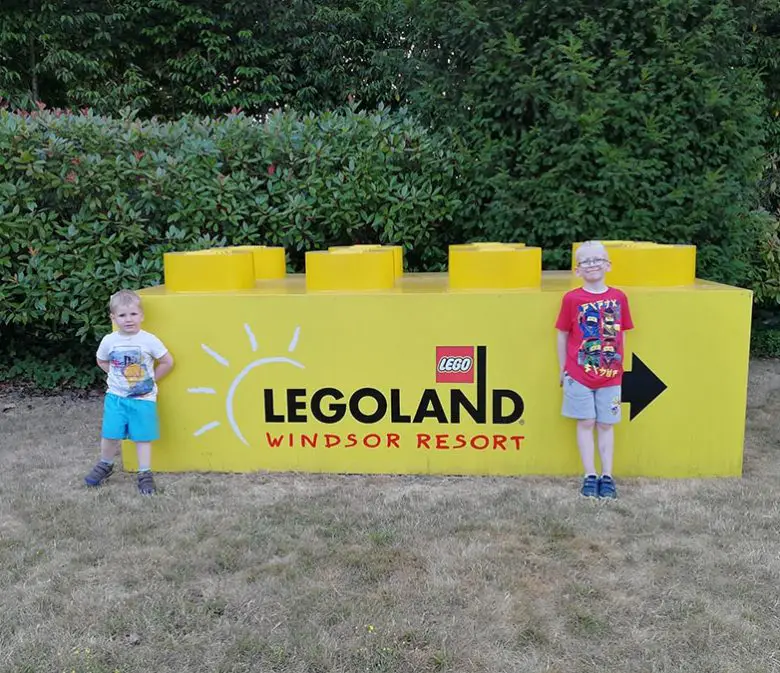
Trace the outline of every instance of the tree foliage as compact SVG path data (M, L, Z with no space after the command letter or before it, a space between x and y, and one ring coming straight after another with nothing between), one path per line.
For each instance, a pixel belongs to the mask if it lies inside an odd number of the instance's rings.
M7 0L0 9L0 93L14 106L31 108L31 101L42 100L50 107L92 107L97 113L112 114L127 106L146 116L174 117L188 113L216 115L238 107L253 115L286 105L302 111L338 107L357 94L367 106L400 101L398 85L408 64L400 33L407 16L402 2L395 0L339 0L334 2L253 0L218 1L214 0L115 0L109 3L95 0Z
M420 0L421 27L438 26L436 33L421 33L413 38L421 60L430 66L423 76L426 85L414 93L439 126L446 125L469 158L471 180L477 185L463 215L480 221L488 239L516 239L544 246L550 265L566 264L569 241L587 238L645 239L663 242L695 242L699 247L700 273L719 280L746 283L755 231L749 212L755 200L754 186L760 175L763 135L762 82L744 63L746 50L740 18L729 1L656 2L647 0L553 3L543 1L448 3Z
M6 0L0 8L0 94L11 111L0 120L0 265L7 309L0 322L21 340L32 337L93 338L106 320L96 293L121 283L141 285L160 280L161 251L215 243L271 242L289 247L291 267L299 271L304 250L355 240L403 243L415 270L442 269L448 244L478 239L522 241L543 247L546 268L566 267L572 239L607 238L697 244L700 276L751 287L762 306L780 304L780 41L780 0L523 0L286 0L187 0Z

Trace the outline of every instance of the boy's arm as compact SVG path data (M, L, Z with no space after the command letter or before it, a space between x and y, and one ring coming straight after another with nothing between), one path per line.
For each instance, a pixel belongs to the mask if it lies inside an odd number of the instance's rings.
M155 380L159 381L170 372L174 365L174 360L169 351L158 360L155 370Z
M634 325L628 298L624 292L621 303L621 311L622 315L621 324L621 331L625 332L629 330L634 329Z
M559 364L559 382L561 386L563 383L563 373L565 368L567 344L569 332L558 329L557 332L557 352Z
M96 360L98 367L102 369L108 375L110 371L110 348L108 345L109 336L105 336L101 341L96 352Z

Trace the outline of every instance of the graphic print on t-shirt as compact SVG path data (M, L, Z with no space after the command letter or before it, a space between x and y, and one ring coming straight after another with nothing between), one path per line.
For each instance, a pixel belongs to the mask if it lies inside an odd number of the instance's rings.
M608 377L617 376L619 370L613 366L620 362L621 357L618 351L617 338L621 328L620 306L619 301L614 299L590 302L579 305L577 311L577 323L579 327L582 339L577 355L577 362L587 372L592 372Z
M137 397L146 395L152 392L154 388L154 380L144 366L142 350L136 346L115 346L110 353L110 365L118 375L119 380L125 379L129 397Z

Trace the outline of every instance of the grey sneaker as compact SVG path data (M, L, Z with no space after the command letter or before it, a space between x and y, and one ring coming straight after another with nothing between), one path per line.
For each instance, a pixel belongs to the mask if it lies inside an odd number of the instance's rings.
M137 483L139 492L143 495L151 495L156 492L155 485L152 473L149 471L146 471L138 473Z
M109 464L99 461L92 469L88 475L84 479L85 485L92 487L96 487L101 485L110 477L113 472L113 464Z

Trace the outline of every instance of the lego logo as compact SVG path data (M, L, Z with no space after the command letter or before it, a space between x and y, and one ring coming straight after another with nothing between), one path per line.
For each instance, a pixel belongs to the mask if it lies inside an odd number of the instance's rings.
M465 373L470 371L473 366L473 357L460 357L446 356L441 358L440 357L437 367L437 371L442 373L449 372L456 372Z
M473 346L437 346L435 360L436 383L453 384L469 384L474 382L475 372L477 367L475 357L475 350Z

